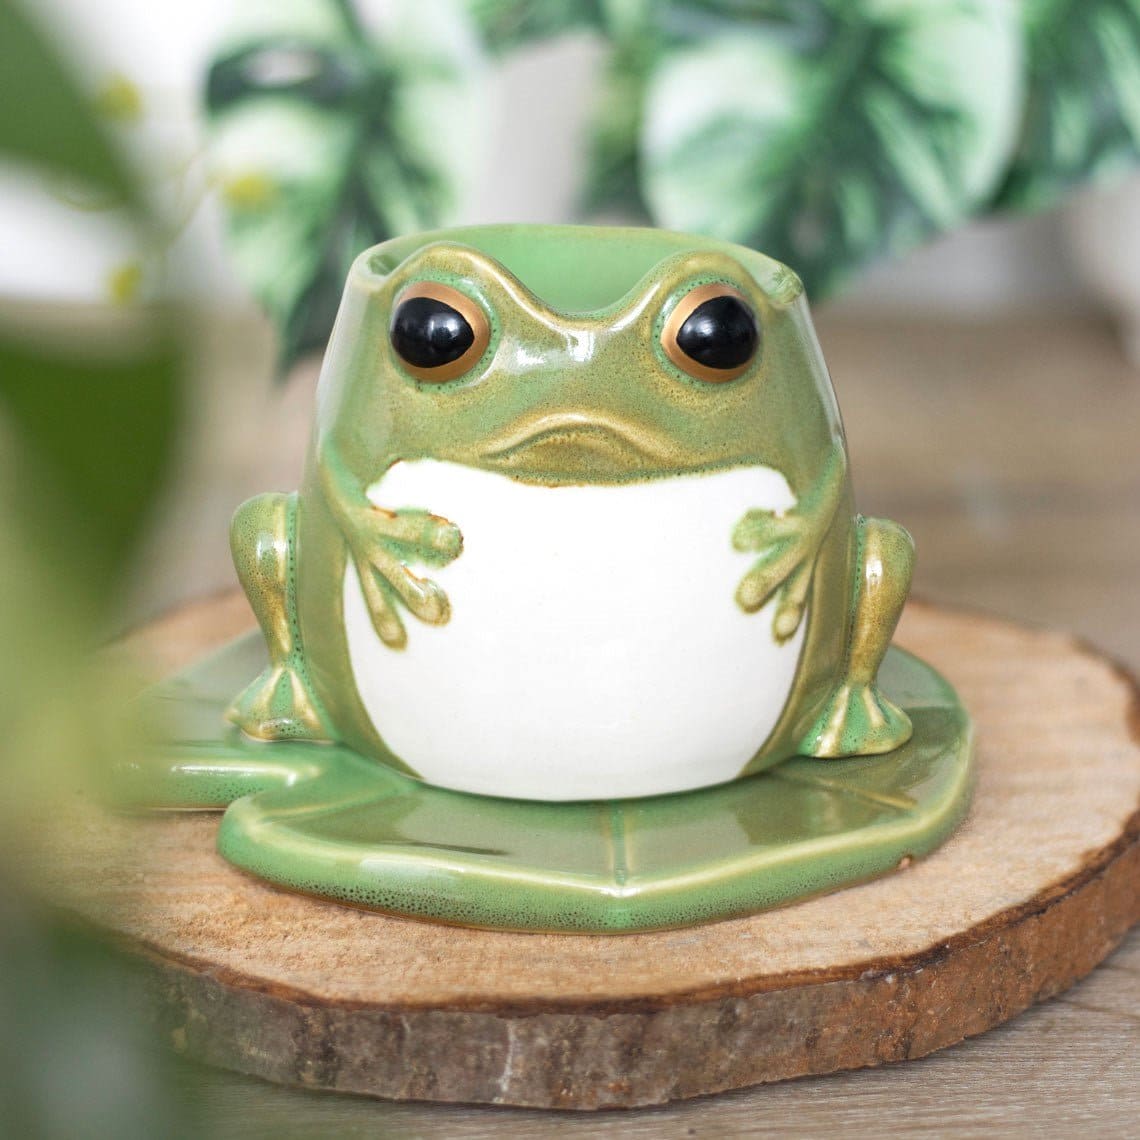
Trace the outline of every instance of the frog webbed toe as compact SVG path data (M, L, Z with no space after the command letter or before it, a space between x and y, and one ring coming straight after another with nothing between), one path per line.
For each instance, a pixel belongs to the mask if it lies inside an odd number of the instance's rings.
M391 648L398 649L406 646L407 634L400 610L401 606L422 622L434 625L443 625L450 619L450 603L444 590L431 579L418 574L410 568L410 563L437 567L447 565L462 552L462 537L458 528L447 520L423 510L392 511L369 506L347 530L345 536L375 631L382 641Z
M806 605L818 543L813 541L815 528L809 520L793 511L780 515L770 511L752 510L735 527L732 539L734 547L741 552L757 552L760 556L740 581L736 593L737 604L747 613L756 613L775 597L776 601L772 624L773 635L778 643L784 643L794 635L802 620Z
M783 644L792 638L800 627L806 608L817 556L834 518L846 474L846 461L842 448L837 446L829 454L817 479L791 509L781 512L764 509L749 510L733 529L732 544L737 551L755 553L759 556L741 580L736 591L736 602L746 613L756 613L775 597L771 633L778 644Z
M231 703L225 717L256 741L296 740L329 741L331 737L302 670L295 661L272 661Z
M801 753L820 759L836 759L845 757L878 755L892 751L908 741L914 729L908 715L885 695L876 683L847 680L838 686L830 695L803 744Z

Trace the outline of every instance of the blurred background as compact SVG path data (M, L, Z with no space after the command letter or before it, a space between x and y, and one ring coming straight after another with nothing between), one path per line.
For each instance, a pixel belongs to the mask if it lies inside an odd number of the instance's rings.
M104 958L73 952L73 932L29 912L20 870L38 857L37 809L50 814L60 780L73 782L123 745L102 722L122 679L86 665L91 646L174 605L234 586L226 528L234 506L254 492L295 487L306 438L316 374L348 262L363 248L394 234L462 221L634 221L731 238L788 261L805 279L847 424L861 508L901 520L918 539L918 594L1080 632L1134 667L1140 664L1140 175L1140 0L218 0L157 4L134 0L0 0L0 645L22 647L0 662L0 701L13 780L3 816L13 962L0 986L8 1062L0 1068L0 1121L25 1121L13 1134L74 1135L78 1119L118 1135L147 1134L159 1110L130 1090L163 1089L162 1062L111 1031L100 1035L132 1060L120 1085L92 1076L89 1053L73 1049L56 1083L38 1078L107 1011ZM222 1076L191 1078L218 1095L261 1098L278 1126L297 1105ZM444 1135L457 1118L427 1114L400 1123ZM1032 1033L1033 1012L1002 1034Z
M348 262L356 251L395 233L459 221L641 221L732 238L788 261L806 280L850 427L858 427L864 395L845 355L845 330L901 320L919 341L939 322L961 326L949 375L941 375L946 347L937 336L919 361L884 329L871 371L905 375L905 392L946 400L980 382L962 343L986 344L996 323L1039 320L1043 329L1093 337L1110 370L1140 363L1140 182L1133 170L1140 133L1140 17L1132 2L1006 4L1005 0L917 0L838 5L820 0L556 0L540 4L507 0L208 0L192 5L153 5L134 0L45 0L35 6L35 25L56 44L101 123L142 179L157 223L144 249L119 211L50 187L25 167L0 169L0 297L9 310L107 323L161 295L177 298L194 329L185 413L175 446L176 474L130 606L135 618L232 582L224 526L233 505L259 489L293 486L307 428L312 384ZM965 451L947 493L969 502L981 525L1006 507L984 499L996 456L978 464L968 435L986 426L967 423L941 446ZM1074 352L1071 396L1087 389L1088 353ZM1015 402L1012 354L998 388Z
M1140 15L1123 0L1085 4L918 0L838 5L819 0L665 0L555 0L546 4L501 0L209 0L193 5L148 5L135 0L46 0L35 7L35 25L57 45L102 126L134 165L157 221L143 248L120 211L49 186L25 167L0 169L0 300L19 313L111 323L160 295L177 300L196 329L174 478L146 562L151 572L130 596L135 618L232 583L224 525L234 504L260 489L294 485L319 357L352 255L388 235L460 221L641 221L741 240L789 262L806 280L847 417L857 426L863 395L836 338L871 321L903 321L916 338L940 321L962 326L951 376L937 378L945 346L916 362L884 331L873 370L906 371L912 394L973 386L961 337L981 346L995 324L1035 318L1054 331L1059 320L1108 333L1100 349L1140 368L1140 180L1133 170L1140 136ZM952 491L983 512L987 471L964 454ZM970 450L970 439L942 436L943 447Z

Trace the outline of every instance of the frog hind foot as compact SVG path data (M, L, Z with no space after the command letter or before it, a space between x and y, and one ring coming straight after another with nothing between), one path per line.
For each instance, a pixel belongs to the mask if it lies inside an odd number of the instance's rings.
M326 741L330 739L321 714L305 680L298 669L286 663L270 663L257 678L238 694L226 711L226 718L240 728L244 734L254 739L266 741L293 740Z
M859 517L855 518L852 603L847 622L850 633L842 677L820 709L800 744L799 754L823 759L859 755L875 755L888 752L908 742L913 730L908 714L888 699L877 684L878 672L888 649L908 593L914 562L914 544L905 529L889 520Z
M296 495L274 494L260 495L239 506L231 525L231 547L235 568L265 640L270 662L254 681L243 689L228 708L225 716L251 738L266 741L300 739L325 742L331 739L326 720L307 680L297 612L295 571Z
M876 755L892 751L909 741L913 730L909 716L895 704L874 684L848 682L841 685L833 692L801 744L799 754L822 759L840 758L858 755Z

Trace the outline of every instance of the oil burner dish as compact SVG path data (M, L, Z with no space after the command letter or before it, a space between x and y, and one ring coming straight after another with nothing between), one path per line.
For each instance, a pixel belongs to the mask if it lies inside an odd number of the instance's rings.
M148 760L124 773L125 794L148 806L224 807L219 849L236 865L284 886L394 912L491 927L608 931L684 925L757 909L878 875L939 845L967 811L972 775L970 721L950 687L920 660L888 647L909 587L914 546L898 524L856 514L839 412L798 279L780 263L728 243L647 229L499 226L443 231L390 241L360 255L351 272L319 382L315 428L299 492L258 496L238 510L231 535L236 567L264 637L239 643L149 694L148 707L173 712Z

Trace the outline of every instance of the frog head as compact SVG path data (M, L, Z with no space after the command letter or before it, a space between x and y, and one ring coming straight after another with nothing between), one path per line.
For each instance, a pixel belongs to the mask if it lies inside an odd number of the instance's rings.
M783 472L793 485L809 479L841 436L839 416L798 278L769 257L722 242L653 230L563 226L480 226L391 240L363 254L353 267L321 377L316 441L330 436L354 477L370 483L397 461L430 458L491 470L525 482L554 485L627 482L761 463Z

